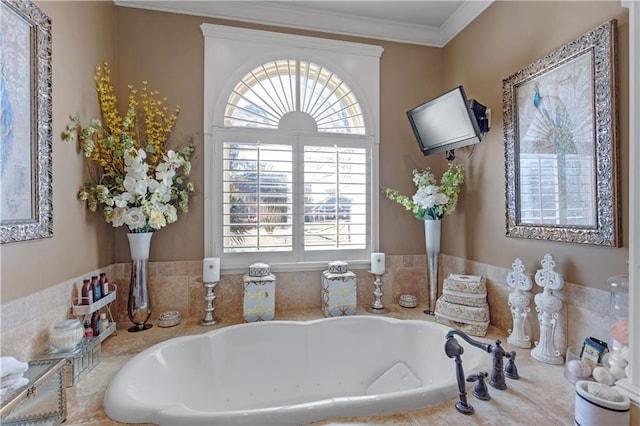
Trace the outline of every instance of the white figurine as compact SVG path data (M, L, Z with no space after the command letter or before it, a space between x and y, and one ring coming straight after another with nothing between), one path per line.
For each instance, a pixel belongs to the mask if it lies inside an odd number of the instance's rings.
M555 339L556 327L558 323L559 313L562 308L562 300L553 293L559 290L563 287L564 283L562 276L554 271L555 262L552 258L550 254L545 254L541 263L543 268L537 271L535 275L535 280L537 285L543 287L543 292L538 294L534 297L540 328L540 341L536 343L536 347L532 350L531 355L536 360L549 364L559 365L564 362L561 352L556 348Z
M530 297L524 293L532 288L532 282L529 276L525 275L525 268L520 258L516 258L512 265L513 271L507 275L507 285L515 290L509 294L508 302L513 318L513 328L507 339L509 344L522 348L531 348L531 343L530 336L526 334L526 325L528 321L529 307Z

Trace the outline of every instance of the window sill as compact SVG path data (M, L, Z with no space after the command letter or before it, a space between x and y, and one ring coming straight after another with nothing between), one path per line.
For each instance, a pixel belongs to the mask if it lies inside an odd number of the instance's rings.
M327 269L328 262L322 261L318 261L316 262L297 262L285 263L269 263L271 273L286 272L322 271ZM361 260L346 260L347 263L350 270L370 270L371 261L368 259ZM226 268L221 265L221 274L243 274L248 272L248 264L246 268L230 267Z

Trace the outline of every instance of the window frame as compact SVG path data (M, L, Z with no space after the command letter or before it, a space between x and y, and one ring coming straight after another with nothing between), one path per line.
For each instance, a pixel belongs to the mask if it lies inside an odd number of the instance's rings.
M221 270L226 273L244 273L254 258L264 262L266 257L258 252L258 258L245 253L243 261L231 262L222 254L222 187L221 183L223 147L219 140L223 134L258 134L250 129L224 127L224 113L229 95L236 84L248 71L265 62L287 58L311 61L329 68L348 84L359 101L366 126L365 135L343 135L339 133L293 131L282 132L278 130L261 129L261 133L274 135L270 140L275 141L285 136L306 137L317 136L331 138L345 137L366 139L370 145L368 164L370 168L368 187L370 194L368 210L368 242L366 250L327 250L324 258L298 262L277 259L269 263L273 272L320 270L326 269L327 262L333 260L346 260L354 270L368 268L370 264L370 253L378 251L379 241L379 109L379 60L383 49L379 46L210 24L202 24L201 28L205 39L204 82L204 143L205 183L204 187L205 209L204 227L205 257L216 256L221 258ZM293 191L304 191L303 185Z
M304 221L293 221L293 232L295 241L291 252L267 252L223 253L223 239L221 233L224 225L223 204L223 189L221 184L224 172L223 161L224 142L229 142L229 138L238 143L255 143L256 139L267 144L291 144L293 148L293 174L294 188L293 217L305 217L298 210L303 208L304 190L303 180L304 170L304 146L332 146L338 138L343 142L338 146L349 146L367 149L367 167L371 170L368 174L366 197L370 200L375 196L372 183L375 145L371 136L363 135L348 135L329 133L292 132L267 129L223 128L215 127L213 131L214 151L212 157L204 161L215 167L205 169L211 172L206 181L212 183L211 187L212 199L208 211L213 213L205 223L210 223L210 228L206 231L205 242L210 234L217 235L209 242L215 256L219 257L227 270L244 271L249 264L256 262L266 262L277 270L312 270L325 269L328 261L335 260L346 260L352 265L368 266L370 262L369 256L373 250L378 222L373 220L374 202L369 202L366 209L368 237L364 249L348 249L312 250L304 251L304 243L298 239L304 238Z

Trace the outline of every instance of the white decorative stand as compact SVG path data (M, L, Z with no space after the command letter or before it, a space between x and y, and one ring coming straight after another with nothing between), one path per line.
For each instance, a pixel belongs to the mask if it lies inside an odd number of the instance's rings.
M513 271L507 275L507 285L515 290L508 296L508 302L513 318L513 327L507 339L508 343L515 346L526 349L531 347L531 341L530 336L526 334L526 325L528 320L530 297L523 292L528 291L532 288L532 282L530 277L525 274L525 268L520 258L516 258L512 265Z
M209 326L214 325L218 323L219 319L213 316L214 306L214 301L216 297L214 293L214 289L218 282L214 282L210 283L206 282L203 284L207 291L204 298L206 302L205 313L205 317L198 323L202 326Z
M561 352L556 348L555 341L555 333L560 311L562 308L562 300L552 293L563 288L564 282L562 276L554 271L555 262L549 254L545 254L541 263L543 268L537 271L535 275L535 280L537 285L543 287L543 292L534 296L540 329L540 341L536 343L536 347L532 350L531 355L536 360L549 364L559 365L564 362Z
M384 272L381 274L374 273L370 271L376 278L374 282L374 301L371 307L367 307L365 310L370 313L379 314L386 314L390 312L389 308L385 307L382 301L383 292L381 288L383 284L381 277Z

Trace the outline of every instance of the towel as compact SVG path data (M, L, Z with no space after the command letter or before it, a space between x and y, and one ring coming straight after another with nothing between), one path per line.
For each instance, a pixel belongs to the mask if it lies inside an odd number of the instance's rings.
M3 383L1 388L0 389L0 396L4 397L5 394L9 392L27 385L29 383L29 379L28 379L24 377L20 377L16 379L10 385L6 385Z
M13 357L0 357L0 395L4 396L7 393L13 390L26 386L30 381L26 378L22 375L28 370L29 364L25 362L20 361Z
M21 375L27 371L29 365L25 362L22 362L13 357L10 356L6 357L0 357L0 379L4 380L6 377L14 375Z

